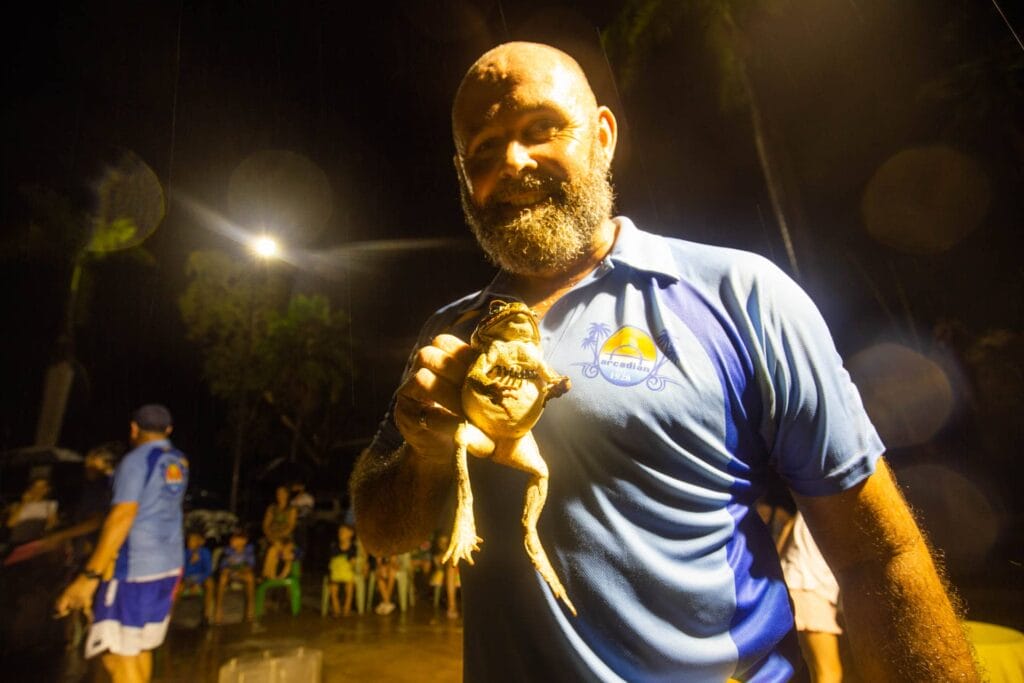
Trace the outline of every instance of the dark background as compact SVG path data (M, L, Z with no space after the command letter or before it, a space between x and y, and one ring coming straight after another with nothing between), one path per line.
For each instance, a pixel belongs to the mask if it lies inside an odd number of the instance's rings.
M305 256L288 265L296 291L320 291L351 316L357 374L349 404L352 446L317 488L340 493L357 446L375 430L420 323L438 306L484 284L492 271L466 237L451 162L449 104L464 70L484 50L509 38L547 40L568 50L585 65L602 100L616 111L622 131L614 170L620 211L654 232L760 252L794 273L774 220L746 109L723 107L716 57L699 22L682 20L647 34L644 65L629 84L620 81L613 52L602 49L599 35L621 15L624 2L561 4L451 0L360 5L326 2L31 3L3 24L2 254L0 448L25 447L33 439L45 369L60 328L69 274L65 263L23 247L19 239L33 219L22 188L35 184L53 188L87 209L102 170L124 150L132 150L158 174L169 201L166 219L143 246L154 257L150 266L114 257L95 267L87 317L77 331L80 372L69 406L61 444L80 451L125 434L130 409L143 401L164 401L176 415L175 441L193 456L195 484L226 494L230 444L225 408L206 391L198 350L186 341L177 302L186 285L185 260L193 250L217 247L247 258L243 248L183 209L182 197L228 217L228 186L234 168L265 148L298 152L324 170L333 192L332 213L324 225L282 237ZM947 520L951 497L966 489L985 504L973 521L994 533L992 544L961 559L954 550L972 527L935 525L933 533L965 574L988 572L1020 583L1020 465L1022 163L1020 49L994 3L944 0L781 2L744 24L752 82L797 208L792 225L800 281L820 305L844 358L887 340L939 361L955 392L952 416L932 438L889 453L897 468L936 466L951 479L930 518ZM946 250L915 254L880 243L865 231L861 203L871 178L883 163L901 150L941 144L970 156L987 180L991 198L980 225ZM345 251L354 242L441 238L460 239L462 247L409 247L378 252ZM1009 23L1022 26L1019 3L1004 3ZM936 83L956 86L935 97Z

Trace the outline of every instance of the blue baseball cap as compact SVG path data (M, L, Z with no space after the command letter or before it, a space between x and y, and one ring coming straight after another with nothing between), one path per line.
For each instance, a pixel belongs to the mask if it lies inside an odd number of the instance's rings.
M159 404L147 404L138 408L132 415L132 419L142 431L159 432L164 432L173 425L173 421L170 411L164 406Z

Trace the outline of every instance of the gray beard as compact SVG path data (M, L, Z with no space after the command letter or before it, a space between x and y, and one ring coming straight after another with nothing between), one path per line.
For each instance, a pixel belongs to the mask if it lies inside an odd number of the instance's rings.
M466 220L481 247L491 261L507 272L520 275L534 275L565 271L591 248L596 231L604 221L610 218L614 199L614 193L607 168L592 166L589 173L575 181L561 181L531 173L502 184L485 207L474 206L465 182L460 181L460 196ZM521 192L542 190L548 193L548 197L537 204L519 209L504 202L505 198Z

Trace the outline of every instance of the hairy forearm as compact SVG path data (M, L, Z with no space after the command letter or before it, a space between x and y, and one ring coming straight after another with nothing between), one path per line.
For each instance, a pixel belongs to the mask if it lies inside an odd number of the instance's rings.
M942 581L923 539L919 538L911 546L886 562L870 562L853 565L838 575L849 637L857 666L864 680L879 681L979 681L973 657L961 623L958 605Z
M352 477L351 492L359 534L366 549L374 555L391 555L410 550L432 536L440 521L440 515L451 492L454 474L454 460L439 465L419 455L409 445L404 445L392 453L380 453L369 449L361 455Z
M880 459L875 473L856 487L842 493L817 499L795 496L813 535L838 580L847 629L855 661L864 681L978 681L970 646L963 631L958 610L927 544L884 459Z

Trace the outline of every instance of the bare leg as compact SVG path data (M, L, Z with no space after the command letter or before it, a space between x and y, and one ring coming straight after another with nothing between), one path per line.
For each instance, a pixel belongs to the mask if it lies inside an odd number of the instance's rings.
M447 598L447 616L450 618L458 618L458 609L456 603L456 594L457 588L456 584L457 574L457 568L452 564L445 564L444 576Z
M152 651L146 650L140 653L136 660L137 666L137 670L140 674L140 681L144 681L147 682L151 680L152 672Z
M276 578L276 571L280 553L281 547L276 541L269 546L266 554L263 566L262 573L263 578L268 579L272 579Z
M221 572L218 583L215 610L213 622L218 624L222 622L223 618L223 599L229 579L229 572L225 570Z
M213 618L214 612L214 603L216 591L214 580L212 578L208 578L204 581L203 588L204 592L203 596L204 602L204 618L209 621Z
M839 640L836 634L811 631L798 631L798 638L802 652L810 670L812 683L840 683L843 679L839 648Z
M525 549L535 567L550 587L556 599L561 599L572 613L576 615L575 607L569 599L548 558L537 533L536 525L546 500L548 485L548 468L541 456L531 431L509 447L501 443L494 453L494 462L524 471L532 475L524 496L524 507L522 519Z
M255 606L254 601L255 583L255 579L252 571L247 571L244 576L243 580L246 592L246 619L249 621L253 621L255 617Z
M135 656L118 655L108 652L104 653L101 658L104 667L109 674L113 683L148 683L151 670L151 662L150 653L147 651Z
M392 602L391 599L395 582L395 577L393 572L389 571L382 576L378 578L378 589L381 595L382 602L388 604Z
M354 591L354 583L350 581L345 584L345 596L344 601L343 616L347 616L351 613Z
M331 607L331 612L332 616L336 617L340 615L341 611L339 600L339 588L337 583L330 582L328 585Z

